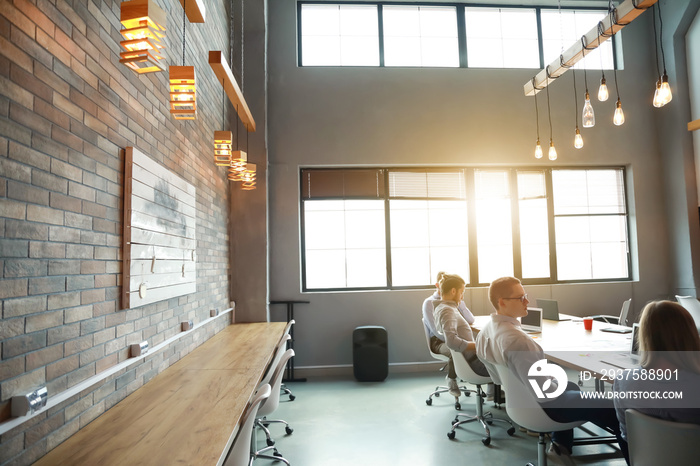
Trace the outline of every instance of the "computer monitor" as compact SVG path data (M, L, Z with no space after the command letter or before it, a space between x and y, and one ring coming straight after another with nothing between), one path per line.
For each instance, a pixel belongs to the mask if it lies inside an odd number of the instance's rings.
M542 308L529 307L527 308L528 314L521 318L521 328L525 331L532 333L540 333L542 330L542 324L543 312Z
M555 321L561 320L559 316L558 306L558 302L556 300L546 299L537 298L537 307L542 308L543 312L543 319Z

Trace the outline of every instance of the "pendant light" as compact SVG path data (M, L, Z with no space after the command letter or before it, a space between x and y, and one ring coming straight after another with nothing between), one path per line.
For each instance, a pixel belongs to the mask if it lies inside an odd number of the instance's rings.
M537 100L537 89L535 85L535 77L533 77L532 80L533 87L535 91L534 95L536 114L536 127L537 137L535 151L535 158L540 160L543 156L542 148L540 143L539 132L539 120Z
M576 125L575 125L574 148L578 149L582 148L584 144L578 125L578 114L577 95L575 74L575 70L572 69L573 82L575 102L575 119Z
M607 101L609 97L609 92L608 90L604 73L602 58L602 50L600 47L600 37L604 35L604 30L602 22L598 22L598 48L600 56L601 70L602 75L598 92L598 101Z
M672 94L668 80L665 64L665 55L663 47L663 25L660 6L660 2L654 5L658 10L659 22L660 28L658 38L662 56L663 68L663 75L659 74L659 78L656 84L656 89L654 95L653 103L654 107L662 107L669 103L672 99ZM654 31L655 43L657 38L656 29L656 20L654 15ZM657 73L658 71L658 54L656 59L657 67ZM654 12L653 6L651 11Z
M585 36L582 36L581 39L582 48L582 52L583 56L582 61L584 73L585 93L585 100L582 112L582 126L586 128L595 127L595 113L590 101L590 96L587 84L587 72L584 59L585 59L585 52L587 49L585 43Z
M175 119L180 119L191 120L196 119L196 79L194 66L185 66L186 25L186 11L187 0L184 0L183 9L183 66L169 66L169 73L170 95L170 112Z
M556 160L558 156L553 141L552 133L551 110L550 105L549 86L549 82L546 87L547 95L547 101L548 113L550 132L550 145L548 153L548 158L552 161ZM547 78L552 79L549 72L549 64L546 69Z
M613 65L614 79L617 98L615 112L614 110L613 123L617 126L621 126L625 121L625 117L624 113L622 109L622 105L620 97L615 63ZM613 32L611 40L615 41L614 40L615 33ZM611 19L613 14L612 5L611 7Z
M120 32L124 39L119 44L126 50L120 53L120 58L119 62L140 74L165 70L161 60L164 60L163 52L164 48L163 41L165 37L165 29L167 18L165 12L152 0L131 0L123 2L120 6L120 23L124 28Z

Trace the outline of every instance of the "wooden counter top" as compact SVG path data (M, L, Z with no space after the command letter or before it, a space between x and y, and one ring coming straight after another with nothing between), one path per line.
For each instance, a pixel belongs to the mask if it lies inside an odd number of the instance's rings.
M250 323L230 325L75 434L38 461L37 465L69 464L74 465L176 464L197 465L222 464L238 429L238 423L249 400L261 379L284 330L286 323Z

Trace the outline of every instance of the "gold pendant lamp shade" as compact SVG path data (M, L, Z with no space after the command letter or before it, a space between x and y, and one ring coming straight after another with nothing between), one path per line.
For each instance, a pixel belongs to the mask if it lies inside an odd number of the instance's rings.
M195 70L194 66L169 66L170 79L170 113L177 119L183 119L192 120L196 118L196 87Z
M256 165L251 163L247 163L245 169L242 174L242 180L241 190L254 190L256 183Z
M247 153L241 150L232 151L228 173L228 179L231 181L242 181L242 175L246 168L247 162Z
M140 74L164 70L162 51L164 47L162 41L165 37L166 13L152 0L130 0L122 3L120 9L120 21L124 29L120 31L124 39L119 44L126 50L120 53L120 62Z
M214 150L215 166L230 166L231 162L232 148L232 131L215 131L214 136Z

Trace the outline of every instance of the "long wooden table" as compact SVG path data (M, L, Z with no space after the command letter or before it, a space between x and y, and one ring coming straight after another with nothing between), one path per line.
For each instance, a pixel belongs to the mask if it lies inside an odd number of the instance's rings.
M230 325L117 404L38 461L36 465L51 465L62 464L99 466L112 465L151 464L218 465L223 463L237 432L240 419L251 396L257 387L287 324L281 323L244 323Z

